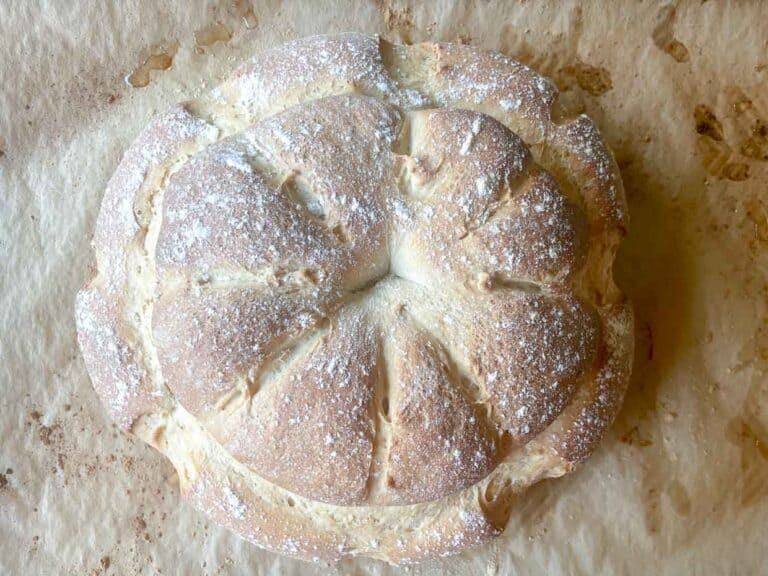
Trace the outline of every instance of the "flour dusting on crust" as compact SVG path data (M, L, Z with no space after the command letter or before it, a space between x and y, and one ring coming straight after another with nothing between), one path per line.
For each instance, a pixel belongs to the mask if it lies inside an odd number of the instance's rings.
M454 44L391 45L375 37L349 34L304 39L272 50L241 66L211 95L173 108L153 121L129 149L108 187L94 238L99 272L77 298L78 336L94 385L118 423L162 449L177 467L185 496L208 514L255 544L293 556L329 562L348 555L367 555L402 564L455 553L497 535L506 524L513 495L543 477L561 475L588 456L617 412L630 374L632 313L611 280L610 268L628 216L616 164L594 125L585 116L555 123L556 89L532 70L504 56Z

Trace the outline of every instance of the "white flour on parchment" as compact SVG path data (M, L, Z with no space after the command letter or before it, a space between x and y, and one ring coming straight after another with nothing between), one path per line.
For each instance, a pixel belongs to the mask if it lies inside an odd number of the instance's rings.
M764 532L768 521L768 323L768 161L768 31L768 6L757 3L681 2L677 9L633 2L431 2L407 4L323 2L254 2L248 28L229 1L158 4L149 0L117 3L21 2L0 5L0 424L0 573L11 574L396 574L397 570L364 559L328 568L287 560L250 546L180 502L174 469L150 448L115 430L92 390L75 343L73 304L75 293L91 274L89 242L104 186L124 150L153 113L218 83L237 63L268 46L308 34L360 30L402 41L447 39L505 51L557 80L569 105L591 114L615 151L624 175L632 223L616 267L616 278L635 303L638 341L634 380L623 412L602 447L582 469L560 480L540 484L519 499L505 535L491 545L404 571L415 574L765 573ZM177 47L170 70L150 72L149 86L133 89L123 81L161 44ZM195 50L195 31L201 45L226 35L215 23L226 25L232 39Z

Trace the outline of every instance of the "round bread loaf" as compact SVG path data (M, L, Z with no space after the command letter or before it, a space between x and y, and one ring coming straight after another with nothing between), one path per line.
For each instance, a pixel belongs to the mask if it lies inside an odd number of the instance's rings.
M631 309L613 283L611 268L628 217L621 181L611 154L588 117L563 114L551 83L504 55L453 44L392 45L376 37L346 34L303 39L271 50L240 66L225 83L204 97L177 105L154 119L126 153L108 185L94 234L97 274L77 297L78 338L93 384L114 420L166 454L178 471L183 496L216 521L259 546L298 558L327 561L360 554L400 564L454 553L498 535L506 525L513 496L541 478L561 476L590 454L617 412L629 378L633 346Z

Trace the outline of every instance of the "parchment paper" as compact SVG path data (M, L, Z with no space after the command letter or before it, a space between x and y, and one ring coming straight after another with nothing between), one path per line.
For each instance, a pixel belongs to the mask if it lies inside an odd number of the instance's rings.
M616 277L635 303L638 342L633 383L617 424L595 456L573 475L538 485L518 501L505 535L492 545L407 570L413 574L768 574L765 531L768 524L768 327L766 323L768 243L768 3L682 2L677 7L648 2L417 2L411 3L253 2L248 24L241 18L251 3L225 1L16 2L0 1L0 439L0 572L7 574L394 574L400 572L375 561L350 561L336 567L318 567L284 559L246 544L179 501L176 474L157 452L113 428L91 388L76 346L73 313L74 294L90 274L89 241L105 184L127 146L153 113L219 82L237 63L268 46L308 34L361 30L404 42L431 39L468 42L518 57L558 81L571 105L594 117L619 159L628 193L632 225L616 266ZM123 81L154 53L153 67L146 87L134 88ZM214 23L224 24L232 38L195 49L195 31L200 45L228 35Z

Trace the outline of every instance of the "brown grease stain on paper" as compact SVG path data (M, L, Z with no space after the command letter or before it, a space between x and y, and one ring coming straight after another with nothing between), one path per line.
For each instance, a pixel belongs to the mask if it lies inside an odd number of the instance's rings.
M697 142L697 147L703 161L704 166L707 172L717 177L735 181L743 181L750 177L749 165L744 162L735 161L732 147L725 141L723 128L722 124L710 107L700 103L694 108L693 115L695 123L695 130L699 135Z
M676 480L672 480L667 487L666 493L674 510L681 516L688 516L691 512L692 505L690 497L683 484Z
M745 156L752 159L764 161L768 161L768 124L760 118L757 118L752 127L752 133L742 144L740 148L741 153Z
M575 79L576 84L583 90L593 96L600 96L611 90L613 87L612 79L608 71L604 68L590 65L580 61L559 69L555 79L558 84L563 90L567 90L574 82L571 78Z
M695 128L697 133L708 137L716 141L723 141L723 130L722 125L710 107L699 103L694 109Z
M167 70L171 67L179 46L178 42L173 42L169 44L153 46L150 50L150 55L129 75L126 78L127 83L135 88L142 88L149 85L152 71L163 71Z
M220 22L216 22L194 32L194 36L195 46L194 51L198 54L203 54L206 49L218 43L227 43L232 37L232 33L226 25Z
M693 508L691 498L685 486L679 481L675 479L659 479L659 483L648 489L645 495L646 513L646 524L650 533L655 534L662 532L664 514L661 514L665 498L676 514L682 517L689 517Z
M561 93L570 91L577 86L592 96L601 96L613 88L613 82L610 73L606 68L585 62L579 57L577 48L579 39L582 35L583 17L581 9L576 7L571 17L569 32L558 38L554 44L543 50L533 47L519 34L519 30L514 25L505 25L503 29L500 50L555 81Z
M768 102L763 95L768 89L765 85L756 85L749 90L756 96L750 97L740 87L728 87L725 91L725 98L731 104L724 116L728 129L726 134L723 123L709 106L702 104L696 106L693 113L696 132L700 135L697 140L697 147L707 172L715 176L733 181L744 181L750 177L752 168L758 167L753 162L768 162Z
M699 136L697 140L697 147L698 151L701 156L704 167L708 173L717 177L737 181L742 181L747 179L749 175L749 166L742 162L732 162L733 152L732 148L725 142L721 141L716 141L708 137Z
M413 28L414 23L410 8L408 5L401 8L394 7L388 3L381 3L380 1L379 8L382 13L386 27L391 31Z
M751 245L753 240L760 242L768 242L768 207L765 206L764 200L757 196L751 196L744 202L745 213L748 220L754 227L754 238L749 240ZM757 246L752 246L754 250Z
M758 420L751 416L739 416L729 422L727 430L727 438L740 449L740 468L742 477L741 496L741 506L749 507L768 496L768 432Z
M731 99L733 102L733 112L738 115L742 114L753 107L753 102L739 87L735 87L730 90L731 94Z
M389 32L393 33L397 39L406 44L411 44L415 41L413 37L414 21L409 6L397 7L392 6L388 1L378 0L377 4L383 18L385 27Z
M750 173L748 164L741 162L728 162L723 166L721 175L725 178L732 181L743 181L749 178Z
M258 24L258 19L255 14L250 0L233 0L231 7L231 13L237 17L241 18L246 28L250 30L255 28Z
M652 36L654 44L669 55L678 62L685 62L690 59L690 55L686 46L674 37L674 24L676 13L676 7L673 5L668 5L661 8L657 16L658 20L657 26L653 30Z

